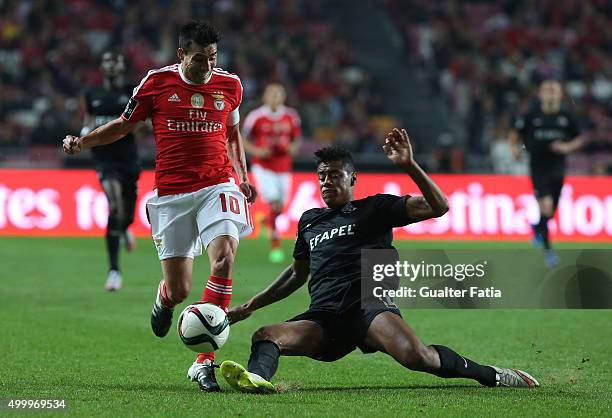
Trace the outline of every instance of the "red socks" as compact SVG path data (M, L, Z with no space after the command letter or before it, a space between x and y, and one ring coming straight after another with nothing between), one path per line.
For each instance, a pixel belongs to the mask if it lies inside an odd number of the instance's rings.
M269 216L268 219L268 226L270 230L271 241L271 245L272 249L275 249L280 247L280 241L278 237L278 234L276 230L276 221L277 217L282 213L279 212L271 211Z
M208 302L214 304L227 311L230 301L232 293L232 278L224 278L212 275L209 278L202 296L201 302Z
M208 302L218 306L227 312L232 294L232 278L224 278L212 275L211 275L208 280L200 302ZM202 363L206 360L214 361L214 352L208 353L198 353L196 361L198 363Z

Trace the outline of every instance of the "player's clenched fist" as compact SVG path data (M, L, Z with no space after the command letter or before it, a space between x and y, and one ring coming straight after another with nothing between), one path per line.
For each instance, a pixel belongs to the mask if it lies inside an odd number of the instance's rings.
M63 148L64 152L70 155L76 154L81 151L82 143L79 137L71 135L67 135L63 140Z
M247 199L248 203L253 203L255 200L258 194L256 189L253 185L248 182L244 182L239 185L240 189Z

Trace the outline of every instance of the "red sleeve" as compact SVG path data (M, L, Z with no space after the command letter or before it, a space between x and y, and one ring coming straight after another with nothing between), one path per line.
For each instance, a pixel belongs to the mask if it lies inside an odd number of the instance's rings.
M125 120L134 122L147 119L152 112L154 105L155 92L153 72L151 70L141 81L139 85L134 88L133 93L124 111L121 116Z
M236 88L236 102L235 106L231 109L232 111L239 107L242 101L243 91L243 87L239 78L239 77L236 76L237 85Z

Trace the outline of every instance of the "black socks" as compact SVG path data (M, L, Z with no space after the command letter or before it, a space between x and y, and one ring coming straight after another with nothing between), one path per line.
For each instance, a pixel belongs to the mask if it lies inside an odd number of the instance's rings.
M119 271L119 262L118 264L119 256L120 238L120 234L113 231L108 231L106 235L106 244L109 261L110 269Z
M251 353L248 364L248 371L257 374L265 379L269 381L276 372L280 355L280 348L274 343L267 340L254 342L251 348Z
M496 371L491 367L481 365L461 356L448 347L439 345L432 345L438 353L441 361L441 368L432 374L444 378L466 378L473 379L486 386L496 386Z
M481 365L461 356L448 347L439 345L432 345L438 353L441 361L441 366L439 370L433 372L434 375L444 378L466 378L473 379L486 386L496 386L496 371L491 367ZM248 371L257 374L267 380L270 381L273 376L276 372L280 355L280 348L274 343L267 340L262 340L254 343L251 348L251 353L248 364Z
M535 231L541 236L543 244L545 249L550 249L548 221L552 218L541 215L539 223L534 225Z

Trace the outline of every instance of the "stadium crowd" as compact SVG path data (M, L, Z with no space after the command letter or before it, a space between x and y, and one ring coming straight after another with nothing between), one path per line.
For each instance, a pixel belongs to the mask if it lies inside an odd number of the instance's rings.
M100 56L104 50L113 49L124 53L128 64L128 85L133 86L147 71L176 61L176 36L179 26L194 16L206 17L223 32L218 65L240 75L244 86L243 113L258 105L261 91L267 82L280 82L288 88L288 105L297 107L301 113L306 140L303 152L309 153L315 145L310 139L325 141L338 140L356 152L367 149L373 134L368 117L380 113L382 100L372 92L369 72L353 63L350 45L336 33L324 14L322 1L291 0L283 1L257 0L249 3L235 0L203 1L161 1L151 0L106 2L90 0L9 0L0 3L0 128L0 146L27 147L34 152L29 157L20 151L13 159L55 154L55 150L43 151L53 146L58 149L58 141L68 132L79 133L82 121L78 99L83 87L101 83Z
M453 113L465 127L468 150L483 156L490 155L495 171L509 173L524 170L524 166L517 165L511 160L506 137L516 114L524 112L531 106L539 81L546 78L563 80L568 98L566 106L577 115L588 142L583 151L570 159L570 166L575 171L596 174L610 173L612 169L612 27L612 9L608 0L527 0L475 1L381 0L403 36L411 53L431 77L432 88L444 97Z
M179 25L196 15L212 20L223 33L218 65L240 75L244 86L243 114L258 104L263 85L273 80L287 86L288 104L297 108L302 116L305 138L302 154L307 155L322 142L336 141L357 152L379 152L377 122L386 110L368 71L354 62L353 49L326 16L323 0L257 0L246 2L235 0L201 1L149 0L104 2L93 0L0 0L0 147L3 151L0 164L8 165L39 158L62 158L56 143L68 132L79 133L82 121L78 96L85 86L101 83L100 53L111 48L124 53L129 64L127 85L132 86L150 69L176 62L176 35ZM584 150L570 159L570 166L577 171L603 174L612 168L612 57L610 50L612 43L612 11L607 0L446 1L410 0L379 0L406 40L410 53L430 76L433 89L447 101L448 106L464 128L465 146L460 150L441 144L439 152L459 162L464 151L490 161L496 172L522 172L526 165L512 161L506 139L514 117L529 108L539 80L548 76L563 80L570 99L566 105L578 115L589 143ZM152 140L144 140L145 155L154 153ZM464 170L464 163L453 163L453 171Z

